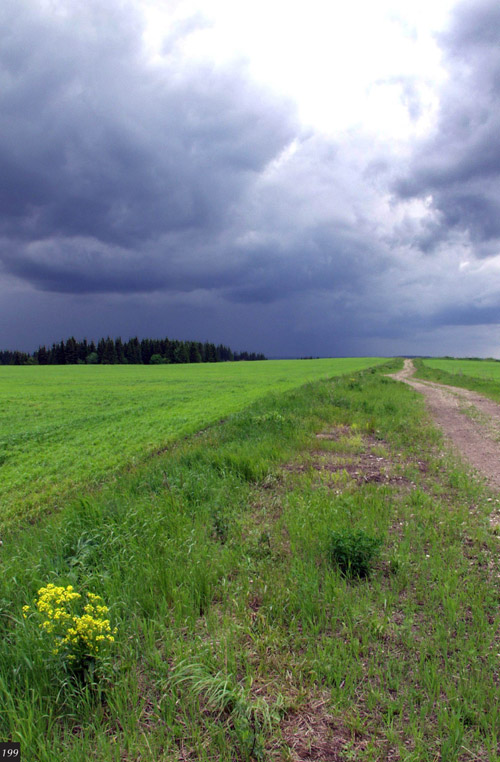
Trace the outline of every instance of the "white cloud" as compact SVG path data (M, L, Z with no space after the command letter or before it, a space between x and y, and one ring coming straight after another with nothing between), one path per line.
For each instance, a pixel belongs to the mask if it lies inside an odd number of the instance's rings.
M328 2L313 0L307 3L291 3L287 0L218 0L165 3L158 0L145 0L142 4L147 20L145 38L151 54L156 57L161 55L165 41L176 27L194 20L191 32L180 41L177 53L192 61L208 60L220 66L235 60L245 60L251 76L273 90L294 100L304 124L332 136L354 128L385 135L389 139L404 139L430 128L437 105L436 89L446 77L434 33L445 24L453 0L377 0L352 0L348 3ZM409 115L408 103L395 79L413 81L414 95L419 101L421 112L418 119Z

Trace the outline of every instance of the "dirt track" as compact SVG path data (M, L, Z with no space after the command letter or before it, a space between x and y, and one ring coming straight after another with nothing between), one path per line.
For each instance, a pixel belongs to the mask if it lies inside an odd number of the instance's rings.
M428 408L436 422L451 441L456 450L470 462L473 467L485 477L493 489L500 490L500 405L473 392L468 390L427 381L413 380L414 368L412 360L405 360L404 369L390 377L408 384L425 396Z

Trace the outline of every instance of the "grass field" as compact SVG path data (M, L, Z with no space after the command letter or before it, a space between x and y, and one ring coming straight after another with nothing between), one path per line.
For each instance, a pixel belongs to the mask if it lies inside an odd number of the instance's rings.
M431 358L423 361L425 366L435 369L439 369L455 375L461 375L484 379L489 379L494 380L500 383L500 362L483 360L479 361L475 360L438 358Z
M280 392L320 378L346 373L384 362L376 358L348 358L305 361L277 361L192 365L152 366L68 366L0 367L0 529L20 515L26 518L35 516L43 506L60 507L74 489L93 485L163 448L175 438L188 434L242 409L255 400L272 392Z
M386 368L323 381L260 400L199 434L185 439L111 483L20 532L6 535L0 558L0 740L20 740L24 759L45 762L220 761L322 759L419 762L497 762L500 758L498 685L500 677L499 538L488 517L496 502L449 457L442 457L440 436L429 423L421 396L384 376ZM64 653L53 654L53 636L42 628L32 604L40 587L50 583L100 595L108 607L115 640L105 657L89 661L86 673L75 672ZM354 580L342 574L332 557L332 534L354 529L382 543L368 577ZM24 619L23 604L32 606Z
M414 361L417 372L417 376L421 378L472 390L491 398L496 401L500 401L500 362L441 358L430 359Z

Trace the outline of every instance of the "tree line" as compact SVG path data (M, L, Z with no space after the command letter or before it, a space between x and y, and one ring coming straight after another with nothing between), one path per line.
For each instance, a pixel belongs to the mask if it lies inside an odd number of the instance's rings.
M0 351L0 365L37 365L104 364L174 364L264 360L267 358L262 354L243 352L233 352L229 347L206 342L181 341L168 339L139 339L135 337L123 342L120 337L113 339L109 337L99 339L97 344L93 341L77 341L73 336L65 341L53 343L51 347L41 346L32 354L15 351Z

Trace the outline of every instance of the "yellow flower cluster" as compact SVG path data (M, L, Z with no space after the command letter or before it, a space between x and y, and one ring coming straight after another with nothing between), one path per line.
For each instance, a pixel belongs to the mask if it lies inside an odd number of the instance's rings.
M87 592L83 613L78 613L77 609L82 597L71 585L65 587L49 584L38 591L38 598L35 602L36 609L43 619L39 627L53 637L54 643L52 650L54 654L64 651L69 661L73 661L98 656L104 647L113 642L116 629L112 630L108 616L109 608L104 605L100 596ZM23 606L24 619L30 612L30 606Z

